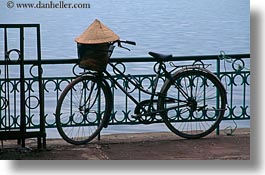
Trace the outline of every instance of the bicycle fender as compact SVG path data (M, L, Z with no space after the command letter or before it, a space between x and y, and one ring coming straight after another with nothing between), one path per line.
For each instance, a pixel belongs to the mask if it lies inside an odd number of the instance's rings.
M107 128L110 120L111 114L111 112L113 108L113 97L109 83L104 79L101 80L102 85L106 87L107 91L107 93L111 94L110 95L110 99L109 97L110 103L110 108L107 110L109 111L105 111L107 114L105 118L103 118L103 127L106 128Z
M110 100L109 105L110 105L109 110L104 112L108 115L102 119L103 127L106 128L108 127L108 124L110 120L111 114L111 112L113 108L113 94L112 96L111 88L109 84L101 75L102 74L88 74L84 76L88 76L94 79L94 81L98 82L100 85L101 86L105 86L105 88L107 92L107 93L111 96L107 99Z
M209 70L205 68L194 66L188 66L190 67L186 67L181 69L177 71L171 75L172 78L176 76L178 74L188 71L193 71L191 70L199 71L209 74L210 74L215 78L218 83L219 81L220 86L223 91L224 93L225 91L225 101L226 105L228 103L227 100L227 92L224 86L220 81L220 80L214 73ZM165 88L168 83L170 83L170 81L171 80L167 79L162 87L160 92L162 92Z
M197 70L203 71L209 74L211 74L214 78L215 76L216 81L219 82L220 85L222 90L223 90L224 93L225 91L225 104L228 104L227 99L227 92L224 86L221 82L219 77L215 74L209 70L204 68L196 67L199 69Z

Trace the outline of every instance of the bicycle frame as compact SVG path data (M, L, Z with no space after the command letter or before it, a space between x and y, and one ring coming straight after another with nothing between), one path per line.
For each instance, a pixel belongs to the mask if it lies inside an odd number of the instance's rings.
M127 76L117 68L116 68L114 64L110 63L109 64L113 69L115 71L132 84L139 90L146 94L151 95L150 100L147 101L150 101L148 108L148 110L150 110L152 106L153 103L156 102L155 97L163 97L168 98L166 95L156 92L159 79L159 78L162 74L161 71L164 73L165 77L171 81L173 81L171 75L171 73L167 71L165 67L163 65L165 64L162 62L158 62L159 66L158 65L158 69L156 72L156 76L154 82L154 86L152 87L152 91L150 92L140 87L139 84L138 84L133 81ZM143 111L148 112L141 104L141 102L139 102L112 76L109 72L105 71L104 72L104 73L119 89L123 91L123 93L127 95L136 105L137 106L139 106ZM157 114L164 111L162 111L155 110L138 116L146 115L150 115ZM176 84L177 87L183 95L187 97L188 96L186 92L182 90L183 89ZM189 105L188 103L185 105L180 105L165 109L168 110L176 108L179 108L184 106L188 106ZM185 102L178 99L169 99L167 100L172 100L180 102Z

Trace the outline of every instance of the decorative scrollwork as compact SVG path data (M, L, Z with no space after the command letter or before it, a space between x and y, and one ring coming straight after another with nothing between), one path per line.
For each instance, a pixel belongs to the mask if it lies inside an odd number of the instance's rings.
M202 68L205 68L205 63L201 60L195 60L192 65L195 66L202 66Z
M60 88L60 84L59 86L60 83L58 83L54 80L48 80L44 82L44 91L47 92L52 92L58 90L62 90Z
M154 64L153 69L153 71L157 74L159 70L159 65L162 64L162 66L165 70L166 69L166 65L163 63L156 62L158 63Z
M136 78L130 77L129 78L130 80L129 82L128 80L124 80L123 85L126 89L128 93L131 93L135 91L136 90L136 86L133 85L130 81L133 81L133 82L137 84L138 82L134 79Z
M115 64L115 67L121 71L123 73L125 73L126 69L125 65L123 63L119 62ZM113 71L115 75L119 75L121 73L117 72L114 68Z
M0 99L0 110L3 110L7 108L9 104L8 100L4 97L1 96Z
M27 108L31 109L35 109L39 106L40 102L38 97L36 96L32 96L34 95L27 97L25 101L25 104Z
M80 68L78 64L76 64L72 67L72 71L73 75L78 76L80 76L80 73L86 71L84 69Z
M154 83L153 84L153 80L152 77L145 77L140 80L141 86L145 88L146 89L151 89Z
M223 60L228 63L232 64L232 67L235 72L239 73L244 69L248 70L250 69L245 66L245 62L240 58L232 58L226 55L224 51L220 51L220 55L217 57L222 60Z
M234 71L239 72L237 71L242 71L245 67L245 62L241 59L235 59L232 63L232 67Z
M12 49L6 52L6 59L9 61L13 60L18 61L22 60L21 59L21 51L17 49Z
M30 75L34 78L35 78L39 77L38 68L38 66L36 65L32 65L29 70ZM40 69L41 74L43 74L43 70L41 66Z
M54 115L45 114L44 116L45 120L45 124L47 127L51 127L51 128L55 126L56 124L56 120L55 113L52 114Z

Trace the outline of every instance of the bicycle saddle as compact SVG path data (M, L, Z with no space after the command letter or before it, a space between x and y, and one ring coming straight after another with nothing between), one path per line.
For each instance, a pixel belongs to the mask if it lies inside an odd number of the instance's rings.
M153 52L149 52L149 56L150 55L159 61L162 61L168 59L170 59L174 56L170 55L166 55L158 53Z

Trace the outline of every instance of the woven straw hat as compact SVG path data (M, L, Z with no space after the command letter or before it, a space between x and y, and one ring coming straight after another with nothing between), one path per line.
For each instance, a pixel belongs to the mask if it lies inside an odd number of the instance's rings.
M114 41L119 40L119 36L117 35L111 30L97 19L80 35L80 36L75 39L76 42L82 44L97 44L110 42Z

